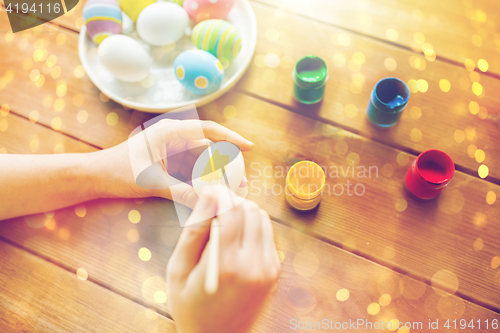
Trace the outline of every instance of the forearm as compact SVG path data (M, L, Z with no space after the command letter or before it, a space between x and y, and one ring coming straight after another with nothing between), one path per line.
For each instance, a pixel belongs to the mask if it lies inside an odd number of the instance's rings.
M4 154L0 155L0 220L25 215L53 210L101 197L100 186L103 175L99 174L100 152L93 153L42 155L14 155Z

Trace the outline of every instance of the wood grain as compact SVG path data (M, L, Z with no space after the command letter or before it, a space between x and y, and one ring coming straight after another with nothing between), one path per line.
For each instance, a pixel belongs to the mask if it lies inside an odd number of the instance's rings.
M409 197L403 189L403 178L414 158L405 153L337 128L313 120L238 93L229 94L199 111L201 118L214 120L240 133L256 143L256 148L245 155L248 177L252 186L249 197L258 203L280 222L303 229L310 233L388 266L410 272L429 281L440 270L450 270L460 281L459 294L494 308L498 305L498 293L490 292L500 288L490 264L492 259L500 250L495 240L499 234L499 226L492 222L499 218L498 203L488 205L486 198L488 192L500 193L497 185L457 172L450 185L436 201L418 202ZM299 159L312 160L327 168L329 189L319 209L311 214L297 214L286 204L282 190L287 167ZM352 174L353 166L372 168L372 178L367 175ZM480 251L474 251L475 241L484 243ZM220 113L230 105L237 113ZM360 196L353 194L354 188L358 183L357 193L365 192ZM471 275L470 271L477 271L478 275ZM68 254L68 260L77 253Z
M253 63L237 89L317 119L345 128L369 138L403 150L417 154L431 148L443 150L451 156L455 163L477 176L479 165L486 164L489 168L489 176L499 183L500 135L500 96L494 92L500 90L500 80L478 74L485 95L477 97L471 90L470 71L439 61L426 61L426 67L424 71L409 66L409 59L415 56L410 52L320 24L285 14L278 14L261 5L254 5L258 19L259 38ZM412 93L407 107L397 125L385 130L375 126L366 118L366 109L372 89L378 80L393 76L408 82L412 80L426 80L428 91ZM292 65L305 54L321 55L328 63L330 79L326 86L324 101L318 105L306 106L298 104L293 97ZM487 157L474 159L474 151L471 159L468 154L468 149L481 149ZM451 90L445 92L440 89L440 82L443 78L451 83ZM394 71L388 70L384 64L387 58L398 65ZM351 40L348 46L335 45L339 36ZM469 109L471 103L481 108L480 113L472 114ZM468 82L467 90L461 87L461 80ZM280 36L277 40L269 40L273 35L269 31ZM355 63L353 57L364 63L360 66Z
M387 262L382 255L385 247L393 247L398 254L389 261L393 265L430 280L434 273L441 269L457 270L463 294L490 306L498 303L498 294L493 294L489 291L499 287L492 278L477 279L469 274L469 264L481 270L486 268L497 246L492 244L491 252L484 252L485 258L469 261L462 257L463 251L470 250L476 238L491 240L499 232L493 223L487 223L476 232L468 232L471 220L483 213L489 221L498 216L498 211L486 204L486 195L488 191L500 192L497 186L457 173L451 186L459 186L456 191L447 191L459 197L459 210L442 208L446 211L459 214L443 214L435 200L427 206L415 203L404 214L406 223L401 226L401 215L395 209L395 201L400 198L406 198L401 186L404 174L409 166L409 162L400 168L395 158L401 151L387 148L372 141L344 132L347 137L335 150L336 140L322 135L322 124L270 104L262 103L243 94L232 92L202 110L201 115L206 119L215 120L255 141L264 150L258 155L248 154L247 167L251 169L251 162L258 162L262 166L285 166L287 156L297 156L319 161L325 165L347 165L346 157L351 152L358 154L363 165L381 168L387 163L392 176L369 180L366 185L371 191L361 198L353 198L346 195L340 197L332 196L322 204L328 208L319 211L326 213L315 216L315 223L310 223L311 216L295 216L285 204L282 194L273 198L257 195L251 197L271 211L273 217L286 223L296 220L309 225L309 230L339 244L355 243L359 252L381 262ZM125 140L132 129L150 116L143 113L127 111L113 102L102 102L96 89L86 77L76 78L71 70L66 72L68 91L62 98L67 106L61 111L55 111L53 105L40 108L40 122L49 125L54 117L62 118L62 131L97 146L105 148ZM19 56L6 55L6 62L15 70L14 79L0 94L6 98L6 93L13 94L11 109L25 115L31 111L32 103L21 87L26 85L29 73L19 68ZM76 35L69 33L65 45L55 47L49 54L57 54L62 68L75 68L79 64L76 52ZM49 95L56 99L57 80L48 77L40 88L32 87L29 94L37 100ZM439 244L444 239L450 239L449 231L431 224L414 231L422 215L428 220L443 220L446 225L455 227L451 243ZM389 232L374 225L372 216L366 214L367 210L379 216L374 220L387 222ZM77 115L80 109L90 110L88 120L82 124L78 122ZM106 124L106 117L111 112L115 112L120 120L113 126ZM81 107L75 107L72 100L77 93L83 94L85 101ZM236 106L236 118L225 119L232 116L231 112L222 112L229 105ZM443 245L442 256L435 256L436 249ZM400 227L404 230L405 243L401 241ZM280 179L271 179L272 184L284 182ZM7 89L10 85L19 86L15 91ZM364 124L366 120L358 114L358 121ZM455 205L452 198L444 205ZM463 224L455 223L459 215ZM429 246L421 250L422 241ZM451 146L458 150L462 149L458 144ZM334 186L338 179L332 179L330 184ZM339 210L338 205L351 208ZM462 195L467 206L462 205ZM49 34L46 39L55 37ZM345 184L346 178L340 180ZM353 206L358 210L351 211ZM253 75L251 70L247 76Z
M477 97L471 90L470 72L441 61L427 62L424 72L409 65L409 58L415 56L412 52L340 30L283 13L278 14L264 5L254 3L253 7L257 15L259 32L256 55L253 63L237 89L280 105L313 118L343 127L366 137L415 154L430 148L440 149L448 153L460 169L477 176L479 167L484 163L489 169L489 180L500 183L499 161L500 157L500 97L493 92L500 89L500 81L477 73L485 95ZM48 101L46 107L41 106L41 120L48 124L55 117L63 113L67 115L62 124L61 132L69 128L91 144L98 145L104 142L109 146L118 143L117 137L106 134L112 126L105 126L105 120L109 112L115 112L119 117L119 123L111 128L115 131L120 131L124 124L137 125L143 115L124 112L122 107L112 102L103 103L99 98L100 93L86 76L75 78L74 71L80 64L77 53L77 35L62 30L57 33L45 33L43 39L31 34L28 40L42 39L46 41L48 54L55 54L62 69L61 77L54 79L49 75L45 75L45 82L42 87L29 90L30 98L18 98L12 108L24 113L31 108L31 98ZM428 91L413 93L398 125L385 131L377 128L368 121L365 114L370 92L377 81L386 76L396 76L407 82L411 80L426 80ZM323 56L330 68L330 78L326 88L324 101L320 104L308 107L297 104L293 98L292 66L301 56L311 53ZM25 59L7 51L9 44L12 48L20 41L16 34L12 42L6 44L4 60L14 71L14 81L3 90L0 94L29 94L20 87L27 85L36 86L29 79L30 70L21 69ZM67 93L62 99L66 106L59 112L54 110L56 86L62 83L67 85ZM85 133L86 125L98 122L105 128L90 136ZM81 109L92 110L86 123L81 125L75 118ZM72 100L77 93L86 96L82 106L74 106ZM388 71L384 65L387 58L393 59L397 65L396 71ZM451 90L445 93L438 87L443 78L451 83ZM66 33L66 42L61 47L55 43L58 33ZM337 45L339 36L350 39L349 46ZM25 51L29 58L37 48L30 44ZM363 65L356 65L353 58L362 54ZM477 114L472 114L469 109L471 103L477 103ZM33 68L43 72L44 63L34 63ZM463 89L460 82L465 80L468 89ZM277 40L267 31L272 31L279 36ZM477 161L473 156L479 148ZM342 64L342 56L346 63L340 67L335 66ZM364 82L358 86L354 82ZM302 29L306 25L310 28Z
M498 319L498 314L457 297L449 295L407 275L400 274L355 255L304 234L297 225L295 229L274 223L278 251L283 261L281 279L253 332L290 332L290 320L315 321L325 318L341 322L359 319L376 321L397 319L403 321L417 321L427 323L429 319ZM164 291L164 275L166 264L179 235L181 229L173 214L173 205L164 199L149 198L143 201L121 200L103 200L85 203L85 217L78 217L73 207L55 212L50 223L43 226L48 217L44 214L4 221L0 225L0 235L58 264L63 264L71 272L83 267L88 273L89 279L112 291L152 308L163 314L169 313L165 305L154 300L155 293ZM380 301L381 294L386 301L390 297L390 305L382 307L377 315L369 315L367 311L369 305ZM148 248L153 255L149 261L140 261L137 252L142 247ZM141 220L136 224L129 222L126 215L133 209L141 212ZM139 240L131 242L128 235L131 230L136 230L139 235ZM341 295L345 295L348 290L348 300L340 301ZM359 332L370 331L360 327Z
M66 271L46 261L4 242L0 240L0 249L2 253L0 260L0 327L1 332L136 332L176 332L175 326L171 320L160 315L151 310L107 290L90 281L78 279L77 275Z
M256 0L259 2L277 8L281 11L290 12L318 21L347 30L401 46L422 53L422 46L424 42L432 45L438 57L447 59L463 66L465 59L472 59L476 64L479 59L488 60L489 66L488 71L496 75L500 74L500 62L497 55L500 50L500 37L498 25L499 18L498 3L492 0L479 2L446 0L437 2L412 0L404 1L393 1L389 0L375 1L366 0L342 2L343 1L314 0L305 2L300 0ZM388 29L394 29L397 33L396 40L388 38ZM422 34L424 39L420 36L414 34Z
M24 118L16 114L2 110L5 112L0 111L0 152L5 153L36 153L43 154L81 152L86 152L95 151L97 148L91 146L84 142L76 140L61 133L52 130L39 124L35 124Z

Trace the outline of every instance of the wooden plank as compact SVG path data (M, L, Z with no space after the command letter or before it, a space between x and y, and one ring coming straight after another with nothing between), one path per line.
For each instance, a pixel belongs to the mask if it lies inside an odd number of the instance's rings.
M446 151L463 170L475 175L483 164L488 167L489 180L500 182L500 133L498 129L500 122L500 97L492 92L500 90L500 81L486 76L479 77L486 95L481 98L473 94L470 87L465 90L460 87L461 79L470 80L468 71L440 61L427 62L425 72L408 65L408 59L413 56L411 52L387 45L282 13L275 18L276 11L259 4L254 4L260 31L255 60L237 89L266 99L311 117L343 127L372 139L406 151L417 153L426 149L434 148ZM66 42L60 46L56 44L57 34L46 33L43 38L35 36L30 37L30 42L41 39L46 40L47 55L56 55L62 70L61 77L55 79L46 74L44 84L38 88L29 78L32 69L43 72L44 63L34 63L31 70L22 69L26 59L6 50L20 42L21 35L15 35L13 40L5 45L3 58L14 73L13 82L0 92L0 97L14 95L19 97L14 100L12 108L26 115L32 107L31 97L48 103L40 106L40 121L50 125L55 116L63 119L61 129L92 144L108 147L120 142L120 137L144 120L144 114L128 112L114 102L102 103L99 92L86 76L76 78L73 71L80 66L77 53L77 35L64 31ZM409 104L398 125L388 130L379 130L367 121L365 111L371 89L377 81L386 76L397 76L404 80L426 80L429 87L427 92L413 93ZM330 78L323 103L310 107L299 106L293 99L292 92L291 65L306 53L315 53L325 57L330 68ZM66 84L67 92L61 99L65 105L62 111L54 111L54 104L57 99L56 91L58 84ZM355 52L362 53L365 62L356 73L351 69ZM330 40L340 35L351 39L350 46L335 46ZM392 72L384 68L384 60L390 57L397 62L398 68ZM112 111L118 115L118 124L112 126L106 125L106 117ZM450 80L452 89L446 93L439 89L440 79ZM78 123L77 116L82 109L88 111L89 117L85 124ZM346 65L337 68L333 59L338 54L346 57ZM281 37L276 40L268 40L265 31L276 30ZM84 105L76 107L73 103L74 96L84 96ZM470 102L477 103L479 112L474 116L469 110ZM30 57L36 49L34 45L29 45L23 53ZM352 81L363 80L361 91L355 91ZM89 135L88 128L96 126L102 128ZM120 136L109 136L108 130L120 131ZM30 85L32 89L20 89ZM306 24L310 29L301 29ZM478 148L477 159L474 154Z
M0 259L0 331L5 332L144 332L176 332L174 323L169 319L145 307L131 301L105 289L86 279L83 273L79 275L82 279L78 278L76 274L71 273L35 256L4 242L0 240L0 247L2 255Z
M3 109L0 112L0 153L28 153L47 154L54 153L87 152L94 151L97 149L84 142L77 140L38 124L33 123L26 119Z
M321 130L323 125L306 118L291 114L282 109L260 102L239 93L227 96L201 111L203 117L221 122L225 125L240 132L258 143L262 153L255 152L247 155L247 167L251 169L251 162L259 162L261 166L283 166L294 157L305 157L329 165L347 166L346 155L352 160L357 155L347 155L351 152L358 154L363 165L374 165L379 167L381 176L383 166L387 176L371 181L366 185L369 190L363 200L346 196L325 198L322 209L315 216L315 223L305 224L314 217L294 215L285 204L282 196L252 196L262 205L271 211L274 217L285 222L296 221L301 225L307 226L309 231L322 236L337 244L343 244L348 248L355 247L358 252L385 263L413 272L430 280L437 271L447 268L459 275L461 293L492 306L499 303L491 291L498 288L487 265L498 250L492 239L499 232L491 222L498 214L496 207L487 205L485 199L488 192L498 193L498 187L458 173L452 183L456 191L447 190L440 201L434 201L426 205L415 203L407 198L401 188L401 181L411 159L402 166L396 163L400 151L387 148L346 132L328 138L331 129ZM71 124L66 128L75 137L87 137L98 146L106 147L126 139L128 131L141 121L133 116L143 114L117 110L120 120L113 128L114 135L109 135L110 126L105 123L105 115L115 108L116 104L100 102L96 91L85 93L88 108L96 118L90 117L85 126L73 125L76 110L65 110L59 113L49 107L45 111L45 122L57 113ZM68 46L71 40L75 41L77 36L68 35L60 56L65 63L64 68L72 68L78 64L74 46ZM359 216L360 212L377 212L383 210L376 220L387 225L389 238L385 240L386 230L374 225L372 217ZM479 237L488 246L478 253L474 252L467 258L461 257L464 251L468 252ZM71 78L80 91L95 89L87 79ZM41 88L32 90L32 94L43 97L45 92L54 94L55 84L46 91L50 77ZM16 110L23 114L30 107L25 98L15 98ZM395 202L402 203L401 198L411 203L403 213L398 213L395 208ZM469 274L471 268L486 271L484 279L477 280ZM229 105L236 106L236 118L233 109L228 109L225 117L222 112ZM423 215L428 222L422 226L418 214ZM279 183L284 180L271 177L268 182ZM392 254L393 250L396 254L388 259L383 255ZM328 182L335 186L336 178ZM437 256L436 248L442 255ZM402 154L401 162L406 161ZM338 146L336 141L343 141Z
M366 137L414 153L433 148L446 151L456 163L477 176L479 167L484 163L489 169L489 178L499 183L500 135L500 95L493 93L500 88L500 81L482 74L479 79L486 95L478 97L472 92L468 71L440 61L428 62L424 71L411 67L408 60L414 57L411 52L377 42L306 20L273 11L261 5L253 5L259 19L258 28L261 32L253 64L237 88L243 91L268 100L314 118L347 128ZM370 123L366 116L366 109L372 89L379 79L393 75L407 82L411 80L426 80L429 90L411 94L410 101L397 126L387 130L378 128ZM299 104L293 99L293 84L291 73L293 64L305 54L318 54L326 60L330 70L330 79L326 86L325 99L321 104L307 107ZM351 39L349 46L336 46L330 41L341 36ZM389 71L383 64L389 57L397 63L396 71ZM442 78L452 83L450 92L443 92L439 85ZM276 31L280 36L277 41L266 38L266 31ZM356 55L365 63L357 66L353 59ZM461 87L461 80L467 80L467 90ZM476 115L469 111L470 105L476 105L481 110L472 108ZM476 160L473 153L477 149L481 149ZM358 90L357 82L363 82ZM472 153L472 158L468 155L468 151Z
M491 252L483 252L490 261L498 247L490 240L498 233L498 228L491 222L473 232L469 232L470 222L484 215L489 221L497 217L499 212L485 202L488 191L500 192L497 186L457 173L450 188L457 186L456 190L446 192L458 196L458 211L446 208L441 209L455 214L444 214L435 201L427 206L410 202L410 208L401 215L395 209L396 199L408 199L402 189L402 180L409 165L399 166L396 158L400 152L344 132L346 137L338 146L336 140L332 137L322 135L322 124L271 105L259 102L245 95L232 92L199 112L203 118L215 120L245 135L260 146L255 152L247 155L247 168L255 161L262 167L270 165L283 166L294 156L317 160L326 166L335 165L347 167L346 156L359 156L364 166L377 166L381 171L385 164L392 176L369 180L366 185L369 192L360 199L347 196L325 198L324 206L328 207L315 217L317 222L309 226L311 231L340 244L356 242L358 251L382 262L385 246L393 247L399 256L390 260L391 264L429 279L439 270L445 267L455 269L455 258L461 258L462 253L469 250L477 237L492 243ZM50 122L51 117L58 115L63 121L63 130L75 137L84 139L99 147L108 147L127 138L129 131L149 116L116 108L112 102L102 103L96 93L85 92L90 118L85 124L79 124L75 119L78 108L71 107L60 112L48 107L40 112L40 122ZM477 280L469 274L470 266L480 269L485 258L467 261L464 257L457 268L464 294L487 304L497 304L498 294L491 294L490 290L498 287L493 279ZM306 223L311 216L295 216L286 205L282 196L267 197L258 195L251 197L270 211L273 217L285 222L297 220ZM430 220L435 216L449 225L460 216L462 221L453 230L453 241L442 245L446 255L435 257L436 250L440 245L437 239L450 239L448 231L430 223L417 230L414 225L420 225L419 214ZM365 211L368 202L369 211L376 212L382 209L377 220L386 222L390 227L388 240L384 230L373 224L371 217L354 215L349 209L339 209L338 205L357 208L355 215ZM74 90L82 91L95 89L88 80L72 77ZM16 98L12 102L19 113L27 113L30 106L27 98ZM55 82L49 90L50 78L41 88L32 90L32 94L54 93ZM120 120L115 126L108 125L105 120L108 112L116 112ZM76 56L59 56L76 66ZM399 228L408 239L407 243L401 243ZM220 112L230 105L236 108L235 119L232 109ZM445 205L454 205L453 197L447 202L444 198ZM273 183L283 184L284 179L273 179ZM68 46L70 39L70 34L66 43L69 52L75 52ZM332 187L338 181L332 178L329 183ZM421 249L422 242L429 246L425 249ZM401 219L407 221L400 228ZM427 256L434 258L429 264ZM65 98L72 103L68 93ZM63 68L73 68L67 64ZM20 71L19 76L27 75ZM347 155L351 152L358 155ZM377 241L372 240L375 234Z
M499 314L454 296L447 295L410 276L397 273L353 254L306 235L297 230L275 223L276 242L282 261L283 270L279 284L254 330L256 332L290 332L290 320L315 321L325 318L338 322L361 319L377 321L397 320L428 323L429 319L446 319L487 320L500 319ZM58 211L49 220L44 214L4 221L0 226L0 235L56 263L63 263L71 272L83 267L88 273L89 279L107 288L163 313L168 311L161 297L155 299L155 293L164 291L164 269L181 229L173 214L173 205L164 199L152 198L143 201L121 200L103 200L86 203L76 210L81 217L77 216L73 207ZM143 246L151 250L151 260L140 261L137 251ZM139 211L142 219L136 224L129 222L127 216L131 210ZM375 313L379 302L390 305L382 306L378 313L369 316L368 308ZM359 332L371 331L360 327Z
M465 59L472 59L476 64L479 59L485 59L489 65L488 72L500 75L500 61L497 56L500 51L500 38L498 22L500 18L496 2L491 0L478 2L445 0L436 2L411 0L405 1L394 1L390 0L374 1L366 0L342 2L343 1L314 0L305 2L300 0L253 0L277 8L281 11L290 12L338 27L412 49L416 52L422 53L422 44L426 43L432 45L438 57L448 59L463 66Z

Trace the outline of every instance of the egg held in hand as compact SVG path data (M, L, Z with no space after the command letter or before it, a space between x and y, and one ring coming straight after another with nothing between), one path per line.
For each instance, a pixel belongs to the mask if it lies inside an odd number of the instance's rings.
M83 9L83 20L86 26L88 36L98 45L106 38L114 34L118 34L122 32L122 14L118 2L115 0L87 0Z
M185 10L180 6L174 3L166 2L158 2L146 7L139 15L136 26L137 31L142 40L153 46L161 46L174 43L183 37L185 31L189 24L189 17Z
M125 13L132 21L136 22L138 18L140 13L148 6L154 3L156 3L156 0L119 0L121 8Z
M152 59L140 43L131 37L123 35L114 35L105 39L100 45L98 49L98 54L100 62L119 80L127 82L135 82L140 81L147 77L149 73L149 69L152 63Z
M211 93L217 90L221 85L224 78L224 70L220 61L210 53L202 50L189 50L183 52L175 59L174 66L175 75L187 90L195 94L201 95Z
M241 50L241 44L242 42L240 34L232 24L223 20L208 20L200 23L195 26L192 33L192 41L195 46L202 50L210 52L223 62L230 61L235 58Z
M234 4L234 0L184 0L183 5L184 8L187 12L192 20L196 22L199 22L210 19L223 19L227 16Z

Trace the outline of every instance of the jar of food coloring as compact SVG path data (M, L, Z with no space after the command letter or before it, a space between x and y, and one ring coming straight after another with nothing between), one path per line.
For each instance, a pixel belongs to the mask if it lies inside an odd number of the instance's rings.
M319 102L323 97L326 83L328 79L328 70L326 62L320 57L312 55L308 55L300 59L295 65L292 76L294 83L294 97L300 102L306 104L311 104Z
M446 153L438 150L428 150L423 152L417 157L408 171L405 180L406 189L415 197L421 199L433 199L447 186L454 174L455 168L453 161Z
M367 110L368 118L376 125L382 127L389 127L395 125L398 121L409 100L410 92L406 83L399 79L395 78L384 78L377 83L372 91Z
M293 165L288 172L286 180L285 194L287 202L294 208L298 210L305 211L313 209L320 203L325 182L325 174L323 169L316 163L309 161L302 161Z

